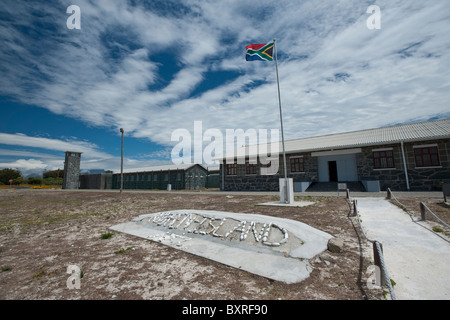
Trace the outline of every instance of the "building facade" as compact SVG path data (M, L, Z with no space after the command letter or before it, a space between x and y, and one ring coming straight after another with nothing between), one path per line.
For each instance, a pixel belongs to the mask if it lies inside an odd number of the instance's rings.
M440 120L409 124L308 138L285 141L286 159L288 177L294 180L294 191L320 190L320 186L329 186L339 182L345 182L357 191L379 191L388 189L402 191L441 191L443 183L450 183L450 119ZM280 148L278 173L274 175L261 175L262 163L251 164L247 159L235 159L234 163L226 162L221 164L222 183L220 189L231 191L279 191L279 178L284 177L284 163Z
M211 171L199 164L182 164L180 165L169 165L139 168L129 169L124 170L123 177L123 189L167 190L169 185L171 190L196 190L206 188L219 188L219 174L215 171ZM81 175L80 180L80 189L120 189L121 185L121 173L106 173L104 174L91 174Z

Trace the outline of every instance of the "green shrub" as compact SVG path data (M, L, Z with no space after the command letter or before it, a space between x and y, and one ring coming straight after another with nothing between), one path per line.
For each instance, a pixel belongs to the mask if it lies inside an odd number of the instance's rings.
M62 185L63 183L63 178L56 177L48 177L43 179L43 183L46 185Z
M43 180L42 178L38 177L30 177L27 179L28 183L28 184L35 185L41 185Z
M100 237L102 239L108 239L112 237L113 235L113 233L109 232L105 232L107 233L102 233Z

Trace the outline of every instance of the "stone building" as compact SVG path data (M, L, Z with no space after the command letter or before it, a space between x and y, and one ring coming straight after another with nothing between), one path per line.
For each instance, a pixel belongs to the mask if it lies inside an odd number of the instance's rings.
M395 190L428 191L442 190L442 184L450 182L450 119L437 120L343 133L285 141L286 158L288 178L293 178L295 191L336 190L338 182L345 182L350 190L365 191ZM282 148L279 143L279 169L276 175L261 175L261 163L251 164L248 160L248 151L246 159L238 162L236 156L233 163L221 161L221 190L279 191L279 178L284 176Z
M62 189L79 189L80 164L81 156L81 152L67 151L65 153L64 173L63 184Z

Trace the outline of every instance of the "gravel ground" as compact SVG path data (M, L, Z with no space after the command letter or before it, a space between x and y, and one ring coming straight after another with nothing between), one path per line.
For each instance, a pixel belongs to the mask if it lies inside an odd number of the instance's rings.
M258 194L232 195L204 193L100 192L91 192L59 190L0 190L0 300L34 300L38 299L67 300L109 300L113 299L136 300L245 300L249 299L268 300L384 300L383 289L369 289L366 284L368 267L373 264L372 247L363 237L355 218L349 217L350 206L344 197L309 196L295 199L313 201L313 205L305 207L262 207L255 204L277 200L275 196ZM156 243L124 234L108 231L110 226L129 221L137 215L175 209L199 209L261 214L297 220L344 240L344 252L338 253L326 251L310 260L313 270L309 278L299 283L287 284L262 277ZM80 270L80 279L70 282L72 276L67 271L70 265ZM78 281L80 288L69 289Z

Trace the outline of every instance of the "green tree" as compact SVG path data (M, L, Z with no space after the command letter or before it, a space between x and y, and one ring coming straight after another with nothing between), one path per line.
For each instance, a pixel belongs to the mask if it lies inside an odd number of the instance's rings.
M43 173L43 177L44 179L49 178L63 178L64 176L64 170L58 169L56 170L48 171Z
M24 179L23 177L19 177L15 179L14 178L12 184L15 185L25 184L27 183L27 179Z
M9 181L10 179L15 180L13 179L21 178L22 176L19 170L11 169L12 168L8 168L0 170L0 182L4 184L10 184Z

